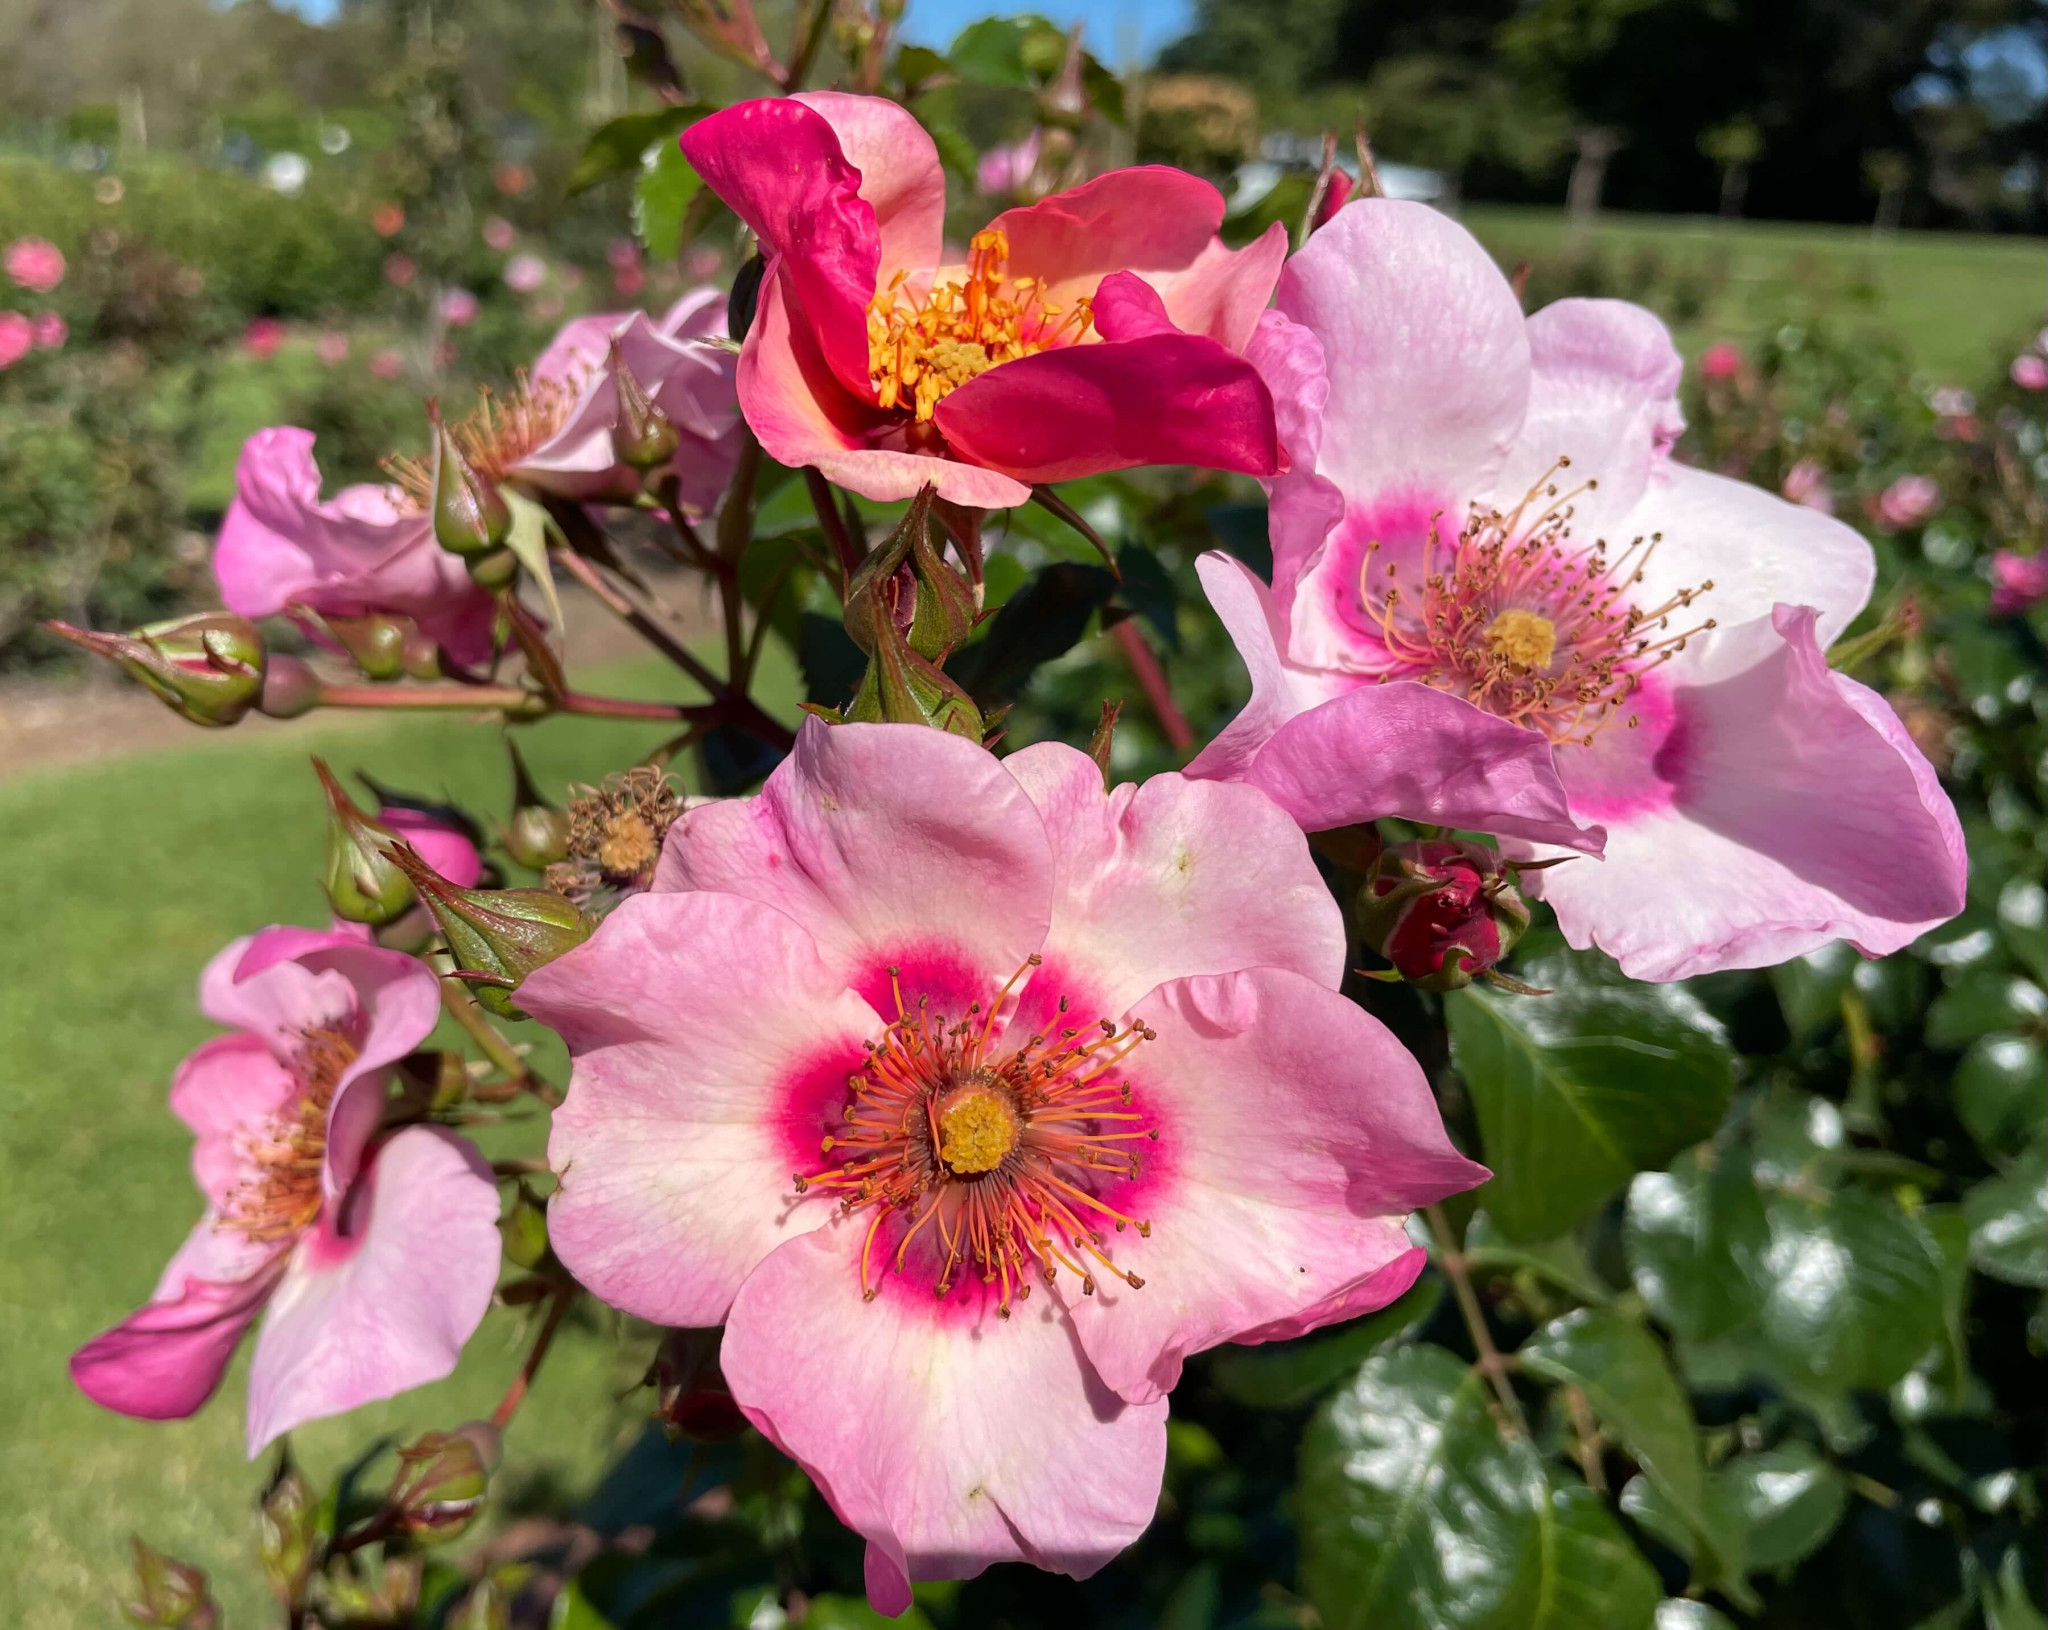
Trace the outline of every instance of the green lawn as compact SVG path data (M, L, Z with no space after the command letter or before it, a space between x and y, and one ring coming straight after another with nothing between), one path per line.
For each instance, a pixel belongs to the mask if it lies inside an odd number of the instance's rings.
M1599 218L1588 240L1619 279L1652 254L1664 262L1664 285L1683 268L1719 284L1701 317L1677 324L1680 343L1690 354L1717 339L1743 340L1816 303L1857 329L1896 335L1917 365L1944 379L1971 382L2009 360L2009 348L2048 319L2048 239L1911 231L1876 238L1868 229L1610 213ZM1567 222L1558 210L1472 205L1462 219L1506 267L1523 259L1554 260L1565 246ZM1711 275L1725 256L1725 277Z
M139 1302L199 1210L187 1165L190 1138L163 1103L171 1067L212 1029L194 1010L192 988L201 964L229 938L273 921L322 923L320 799L305 757L312 750L406 788L453 794L476 812L502 817L509 776L495 729L461 718L324 722L194 737L189 748L0 782L0 850L7 854L9 932L0 948L0 1038L6 1113L0 1125L0 1376L0 1623L52 1630L107 1626L131 1531L212 1571L229 1626L273 1623L254 1569L248 1502L260 1475L241 1456L244 1356L213 1403L192 1421L158 1425L99 1411L68 1384L68 1352ZM643 1398L611 1404L637 1377L632 1358L594 1321L568 1333L513 1431L509 1457L516 1471L583 1488L603 1459L644 1424ZM321 1472L382 1431L409 1434L486 1414L519 1364L524 1316L500 1310L489 1315L452 1380L294 1435L302 1459ZM661 737L658 727L555 720L525 733L525 749L544 785L594 778L635 758ZM661 696L664 667L592 675L588 688ZM492 1153L539 1152L532 1120L487 1130Z

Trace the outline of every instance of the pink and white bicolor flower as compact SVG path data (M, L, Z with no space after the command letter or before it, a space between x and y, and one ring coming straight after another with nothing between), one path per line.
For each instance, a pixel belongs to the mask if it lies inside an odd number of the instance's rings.
M1599 945L1635 977L1664 981L1722 968L1769 965L1843 937L1871 955L1892 951L1962 909L1966 862L1958 821L1933 772L1882 698L1829 669L1824 651L1867 603L1875 568L1868 543L1830 516L1668 458L1683 422L1675 395L1683 367L1661 322L1639 307L1605 300L1563 300L1525 319L1511 287L1464 229L1421 205L1371 199L1345 209L1288 264L1261 359L1285 412L1291 470L1272 487L1273 589L1227 556L1204 557L1202 580L1254 678L1252 702L1190 768L1191 775L1250 779L1312 831L1388 815L1494 833L1525 859L1545 846L1605 855L1529 875L1575 946Z
M70 1372L82 1392L109 1409L152 1420L192 1415L214 1392L245 1329L268 1309L250 1369L246 1440L252 1457L286 1429L445 1377L491 1301L500 1259L497 1192L487 1164L466 1140L440 1127L414 1126L378 1137L391 1064L424 1041L440 1013L435 977L413 958L367 945L352 933L273 926L231 944L210 962L200 980L200 1009L232 1032L203 1044L178 1067L170 1107L196 1134L192 1168L208 1210L169 1263L147 1305L73 1355Z
M739 402L763 447L783 464L815 466L834 482L878 501L909 497L928 484L959 505L1001 509L1025 502L1033 485L1146 464L1192 464L1269 476L1281 468L1271 395L1246 356L1287 248L1279 224L1250 247L1232 252L1217 237L1225 206L1214 186L1161 166L1121 169L995 218L958 261L944 248L945 182L934 143L912 115L888 99L822 92L738 104L697 122L681 135L682 149L710 186L758 235L769 262L738 369Z
M552 1131L551 1240L567 1266L605 1301L668 1326L724 1325L724 1374L747 1416L810 1473L842 1519L866 1538L869 1600L891 1615L909 1605L911 1580L966 1577L1009 1558L1085 1577L1133 1541L1153 1517L1164 1463L1166 1399L1187 1356L1221 1342L1287 1337L1381 1306L1408 1288L1424 1263L1402 1228L1407 1212L1485 1179L1449 1142L1420 1069L1384 1028L1337 992L1346 950L1340 915L1292 822L1255 789L1164 776L1107 793L1089 757L1045 743L999 761L973 743L915 725L810 723L758 796L693 808L670 830L653 890L625 901L586 944L526 979L520 1002L567 1039L575 1074Z

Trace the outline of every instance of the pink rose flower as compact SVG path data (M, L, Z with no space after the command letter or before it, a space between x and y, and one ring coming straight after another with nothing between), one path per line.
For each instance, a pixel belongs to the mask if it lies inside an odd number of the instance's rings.
M2022 354L2015 358L2010 368L2010 376L2014 383L2029 391L2040 391L2048 388L2048 359L2030 352Z
M443 292L438 303L440 316L451 327L464 327L473 322L479 313L480 303L477 296L466 288L454 287Z
M1787 471L1781 486L1782 495L1791 502L1831 515L1834 511L1834 500L1828 472L1819 462L1810 459L1797 462Z
M491 595L472 581L460 559L437 546L428 510L396 487L364 484L346 487L324 502L311 432L289 426L261 430L246 443L237 466L237 496L222 523L213 562L225 605L244 617L290 614L296 606L332 616L363 616L381 612L409 616L458 663L473 665L490 660L496 608ZM319 639L318 625L302 619L309 633Z
M17 286L39 294L49 294L61 284L66 272L66 260L60 249L53 243L41 238L21 238L10 243L4 253L4 267L8 276Z
M1385 1304L1412 1284L1424 1259L1402 1229L1405 1213L1485 1178L1449 1144L1420 1068L1381 1025L1337 993L1347 952L1340 915L1292 824L1257 792L1164 776L1106 794L1094 762L1060 744L1033 745L1000 762L973 743L917 726L810 723L757 797L700 806L671 827L652 890L624 901L586 944L527 978L519 1002L567 1039L575 1075L552 1129L551 1242L574 1273L614 1306L670 1326L726 1325L721 1364L735 1401L866 1540L868 1600L883 1614L903 1612L914 1580L966 1577L1008 1559L1086 1577L1136 1538L1154 1516L1165 1455L1166 1398L1187 1356L1222 1342L1286 1338Z
M1994 616L2009 617L2022 614L2048 597L2048 553L2021 554L2001 549L1994 553L1991 563L1992 596L1990 609Z
M657 321L640 312L597 314L574 319L562 328L532 366L526 393L531 444L504 461L527 484L576 499L629 498L640 490L639 476L618 463L611 438L618 407L612 348L675 427L680 443L673 463L686 505L702 512L714 507L730 476L742 433L734 384L735 360L729 351L708 342L725 334L725 295L719 288L689 290Z
M386 348L373 355L367 367L373 376L385 380L395 380L403 374L405 364L401 353L395 349Z
M612 276L614 292L622 298L629 299L635 298L643 292L647 279L645 271L639 265L626 265L614 269Z
M738 368L740 405L767 452L786 465L814 465L835 483L879 501L908 497L928 483L957 503L993 509L1024 503L1032 485L1145 464L1190 464L1269 475L1281 468L1272 396L1244 355L1287 247L1279 224L1246 250L1229 251L1217 236L1225 203L1207 181L1159 166L1114 171L1034 205L1005 212L971 242L966 264L943 264L944 178L933 142L909 112L883 99L821 92L742 103L698 121L679 140L705 181L756 233L771 258Z
M723 256L717 248L709 245L698 245L685 252L683 266L686 275L695 280L702 281L715 277L723 267Z
M1732 379L1740 373L1743 365L1743 353L1735 346L1724 341L1709 346L1702 352L1699 361L1701 374L1708 379L1722 381Z
M1965 861L1959 825L1931 769L1880 697L1828 669L1824 651L1866 604L1875 573L1869 545L1824 514L1668 459L1683 422L1675 396L1683 367L1662 324L1641 308L1608 300L1563 300L1525 319L1509 285L1470 234L1438 213L1411 203L1367 199L1347 206L1292 259L1253 353L1272 380L1293 467L1271 492L1275 587L1220 554L1199 563L1204 584L1253 676L1253 699L1189 772L1254 781L1312 831L1387 815L1498 834L1514 859L1542 844L1597 855L1526 876L1529 890L1551 900L1570 943L1609 951L1633 977L1655 980L1778 962L1844 936L1875 955L1893 950L1962 909Z
M1041 133L1035 128L1020 141L990 148L979 160L976 172L977 187L986 196L993 198L1005 197L1023 189L1037 167L1042 145Z
M0 370L12 367L35 349L35 330L33 322L21 313L0 309Z
M387 805L378 809L375 819L410 845L434 871L459 888L474 888L482 878L485 863L469 828L454 819L409 806Z
M32 333L35 346L39 349L60 349L67 343L69 335L68 325L62 316L56 312L46 311L36 315L32 322Z
M181 1064L170 1091L171 1108L196 1134L193 1169L208 1210L171 1260L147 1305L73 1355L71 1376L84 1393L109 1409L152 1420L191 1416L215 1390L244 1331L269 1306L250 1369L246 1443L252 1458L283 1431L447 1376L489 1304L499 1267L498 1198L488 1166L466 1140L444 1129L420 1126L378 1135L391 1064L426 1040L441 1010L434 975L412 958L327 931L274 926L227 946L201 975L200 1009L232 1032L203 1044Z
M546 280L548 273L547 263L538 256L530 253L522 253L512 257L505 266L502 277L507 287L517 293L526 294L537 290Z
M1906 529L1923 523L1940 508L1943 497L1941 486L1929 476L1910 474L1894 480L1879 496L1876 502L1877 519L1888 529Z
M510 249L516 237L514 226L503 217L491 216L483 224L481 230L482 239L489 248L502 253Z
M608 264L615 270L640 266L643 259L640 247L632 238L616 238L607 245L606 256Z
M242 337L242 347L246 354L257 360L268 360L280 349L285 335L284 325L278 319L267 317L256 317L247 324Z
M320 335L316 343L316 353L322 363L330 367L337 366L346 360L349 354L350 342L347 334L339 330L327 330Z
M387 257L383 265L384 274L388 282L399 288L407 287L416 279L417 265L410 255L394 254Z

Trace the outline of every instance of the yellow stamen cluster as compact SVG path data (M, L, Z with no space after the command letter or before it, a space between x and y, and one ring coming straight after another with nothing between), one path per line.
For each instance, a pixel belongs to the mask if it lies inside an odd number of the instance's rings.
M906 273L900 273L870 301L867 314L871 377L881 409L911 409L918 423L930 422L945 395L991 367L1083 338L1093 321L1089 300L1083 296L1069 309L1046 304L1035 278L1008 279L1009 244L1005 233L990 228L972 238L964 283L936 282L921 306L905 295Z
M223 1202L218 1226L237 1230L256 1243L276 1243L294 1237L315 1222L323 1202L322 1177L329 1111L342 1075L358 1055L352 1041L328 1027L307 1030L295 1067L303 1089L289 1104L243 1138L242 1152L252 1172Z
M493 483L504 481L512 470L562 429L580 400L587 371L559 380L533 380L521 370L510 393L501 396L487 387L479 388L477 404L467 415L446 425L453 443L473 469ZM433 457L393 454L383 459L383 467L407 498L422 510L430 507L433 499Z

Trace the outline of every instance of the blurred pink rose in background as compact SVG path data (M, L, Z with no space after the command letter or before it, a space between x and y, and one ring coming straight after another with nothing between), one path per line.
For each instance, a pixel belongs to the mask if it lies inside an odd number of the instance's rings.
M982 156L976 171L977 186L984 195L994 198L1008 196L1021 190L1030 179L1037 165L1041 146L1040 133L1035 129L1021 141L993 147Z
M408 286L414 281L418 268L411 257L401 254L394 254L386 259L383 269L386 279L394 286L402 288Z
M1743 362L1742 352L1735 346L1724 341L1705 348L1699 359L1699 370L1704 377L1714 380L1732 379L1740 372Z
M642 255L638 244L630 238L616 238L608 245L606 255L608 263L615 269L640 266Z
M629 299L637 296L644 290L646 283L646 273L638 266L615 267L613 274L614 291L621 296Z
M508 251L515 240L515 230L511 223L502 217L494 216L486 220L481 230L481 236L488 247L500 252Z
M34 348L34 326L27 317L13 311L0 311L0 369L11 367Z
M1877 519L1889 529L1909 528L1923 523L1940 507L1943 495L1940 485L1930 477L1916 474L1900 477L1884 490L1876 502Z
M339 330L329 330L322 333L316 343L316 352L321 362L331 367L336 366L345 361L349 353L350 343L347 335Z
M2012 362L2010 376L2014 383L2027 390L2036 391L2048 389L2048 360L2033 353L2023 353Z
M242 336L242 348L251 357L261 360L273 357L280 347L285 335L284 325L276 318L258 317L249 322Z
M384 202L374 207L370 218L373 229L379 236L392 237L402 230L405 223L405 213L401 206L392 202Z
M1929 405L1936 414L1943 417L1967 416L1974 412L1975 398L1969 390L1958 386L1944 386L1933 391L1929 398Z
M696 280L705 280L714 276L722 269L723 257L715 247L699 246L689 250L683 258L683 268L687 276Z
M1834 513L1834 500L1826 469L1815 460L1801 460L1788 471L1781 486L1782 495L1792 502L1826 514Z
M517 293L526 294L537 290L546 280L548 272L547 264L538 256L530 253L521 253L513 257L507 264L502 275L505 285Z
M4 264L7 275L18 286L39 293L49 293L62 282L66 269L65 257L53 243L41 238L22 238L9 244L4 254Z
M480 309L478 297L467 288L455 287L445 291L439 299L439 312L444 321L454 327L464 327L474 321Z
M2000 549L1994 555L1991 563L1992 595L1990 608L1993 615L2004 617L2019 615L2048 597L2048 552L2023 555Z
M42 349L57 349L64 346L69 336L68 326L63 318L55 312L43 312L34 318L31 325L35 347Z
M377 379L396 380L404 372L404 362L402 356L396 349L387 348L375 354L369 362L369 370Z

